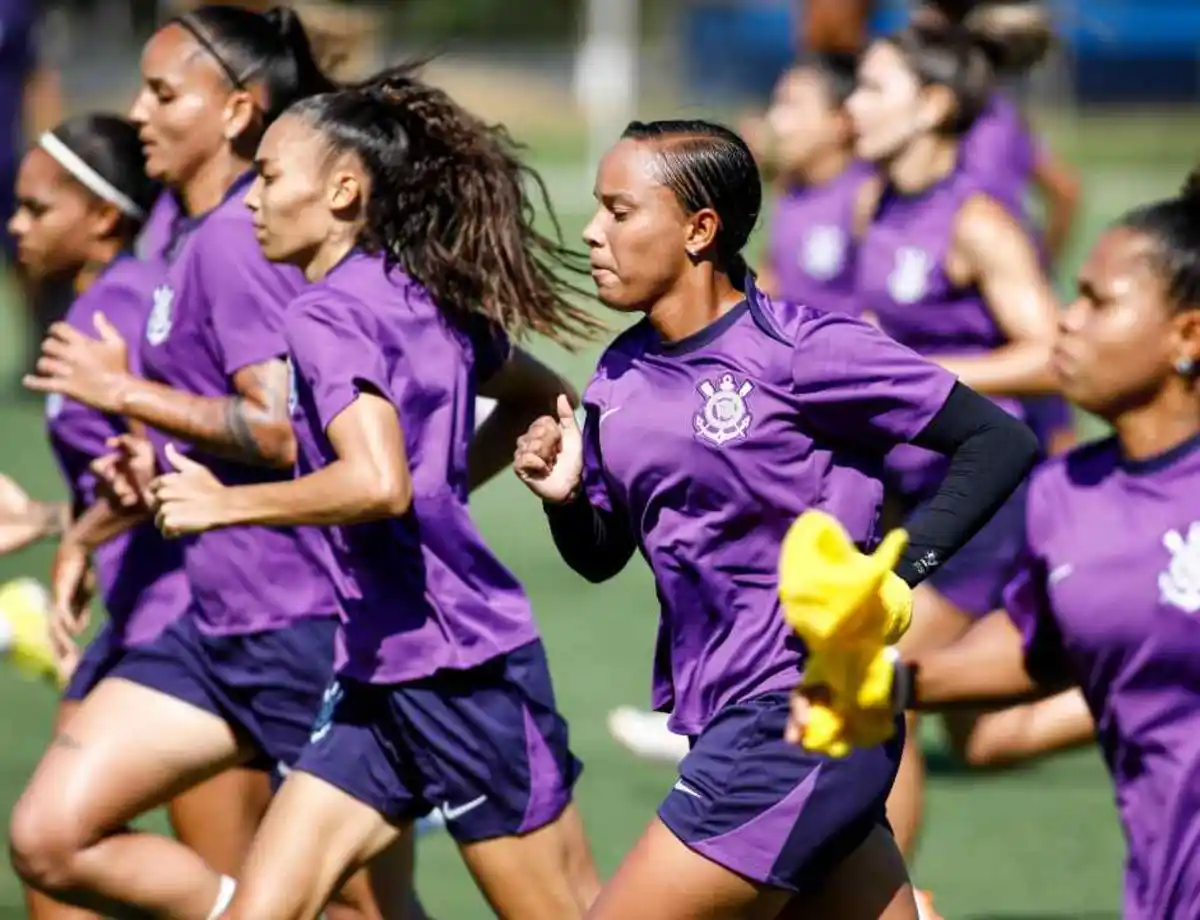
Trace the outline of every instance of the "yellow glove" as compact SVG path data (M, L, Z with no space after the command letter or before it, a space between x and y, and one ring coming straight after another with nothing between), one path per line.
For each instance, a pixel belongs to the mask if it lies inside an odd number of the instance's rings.
M894 731L892 700L895 655L889 648L905 633L911 620L912 600L910 588L892 571L908 540L903 530L890 532L872 556L861 554L836 519L820 511L808 511L792 525L780 551L780 594L786 620L808 647L809 656L803 685L828 687L828 703L812 703L803 741L805 748L842 757L853 747L875 745L887 739Z

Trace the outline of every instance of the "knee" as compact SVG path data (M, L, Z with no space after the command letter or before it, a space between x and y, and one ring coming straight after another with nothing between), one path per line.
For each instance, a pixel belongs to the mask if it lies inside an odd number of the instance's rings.
M11 816L9 830L10 861L16 873L27 886L48 893L70 889L74 882L74 866L83 842L76 827L58 809L27 792L18 802Z

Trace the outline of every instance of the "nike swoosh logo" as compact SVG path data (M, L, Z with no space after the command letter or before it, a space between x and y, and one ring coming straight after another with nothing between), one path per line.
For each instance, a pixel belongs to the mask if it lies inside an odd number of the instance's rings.
M695 798L704 799L703 795L688 785L683 780L679 780L674 784L673 789L674 789Z
M457 819L479 807L485 803L488 797L483 795L458 807L452 808L448 802L444 803L441 810L446 821L452 821Z
M1047 577L1049 584L1053 585L1063 580L1072 574L1074 569L1073 565L1068 563L1057 567L1050 571Z
M622 409L618 406L604 410L599 417L599 422L602 423L609 417Z

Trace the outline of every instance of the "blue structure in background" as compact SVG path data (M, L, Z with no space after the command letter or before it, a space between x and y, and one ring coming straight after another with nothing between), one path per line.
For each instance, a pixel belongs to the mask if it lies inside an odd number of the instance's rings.
M1062 41L1075 59L1075 77L1080 100L1087 102L1182 102L1200 99L1200 0L1048 0L1057 13ZM796 31L794 0L725 0L700 2L689 7L682 24L688 85L703 101L762 98L769 93L778 75L796 55L793 41ZM873 34L887 34L905 23L908 0L884 0L872 23Z

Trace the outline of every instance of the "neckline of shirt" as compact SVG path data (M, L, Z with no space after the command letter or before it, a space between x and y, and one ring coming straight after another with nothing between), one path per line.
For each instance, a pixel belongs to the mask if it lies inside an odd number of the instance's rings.
M1123 471L1129 474L1138 476L1151 474L1163 471L1191 454L1200 448L1200 434L1196 434L1171 448L1157 455L1141 459L1134 459L1126 457L1121 450L1119 442L1117 442L1119 465Z
M737 323L750 309L750 300L745 298L724 314L703 328L688 336L674 341L666 341L651 327L657 351L667 356L678 356L692 352L713 343Z

